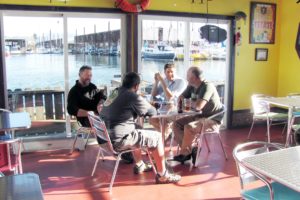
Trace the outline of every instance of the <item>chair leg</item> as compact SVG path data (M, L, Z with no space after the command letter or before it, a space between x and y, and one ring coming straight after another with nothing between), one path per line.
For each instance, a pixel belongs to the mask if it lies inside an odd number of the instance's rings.
M247 137L247 140L250 140L250 138L252 131L255 121L253 119L252 124L250 130Z
M153 168L153 171L156 176L157 172L157 171L154 164L152 160L152 158L149 151L147 150L146 150L149 160Z
M210 149L205 133L204 136L205 143L208 149L208 152L210 152Z
M286 122L282 131L282 134L281 134L283 137L286 127L287 129L287 124Z
M198 158L200 155L202 144L204 134L201 134L200 137L197 142L197 148L198 146L197 151L196 158L195 162L194 167L198 167L199 163L199 159Z
M179 153L180 147L179 143L177 146L176 155L180 154Z
M101 147L99 147L98 153L96 159L93 169L91 176L95 175L94 174L99 161L100 155L101 153L103 157L103 153Z
M71 155L74 151L75 147L75 146L78 136L78 134L76 134L72 147L71 151L70 152Z
M223 151L224 155L226 159L227 161L228 159L225 149L224 148L224 147L223 143L221 139L220 134L218 134L218 137Z
M174 139L174 132L170 133L173 135L171 135L170 146L170 153L172 150Z
M109 187L109 193L111 194L112 193L112 189L113 185L116 175L120 160L121 160L121 157L122 153L118 155L114 169L113 173Z
M102 150L102 148L100 152L101 152L102 161L104 162L104 155Z
M86 149L89 139L90 135L90 134L91 133L87 134L86 142L84 148L85 149Z
M19 150L18 155L18 160L19 158L18 162L18 166L19 170L18 168L19 174L23 174L22 162L21 151L21 146L23 145L23 141L21 139L20 143L22 144L19 144L19 147L18 152Z

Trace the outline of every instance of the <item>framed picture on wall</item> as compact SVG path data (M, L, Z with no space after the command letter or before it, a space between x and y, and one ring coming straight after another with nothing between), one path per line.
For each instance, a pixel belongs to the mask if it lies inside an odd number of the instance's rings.
M258 61L267 61L268 57L268 49L266 48L256 48L255 51L255 60Z
M275 35L276 13L276 4L259 2L251 2L250 7L250 40L249 42L253 44L274 44L275 40Z

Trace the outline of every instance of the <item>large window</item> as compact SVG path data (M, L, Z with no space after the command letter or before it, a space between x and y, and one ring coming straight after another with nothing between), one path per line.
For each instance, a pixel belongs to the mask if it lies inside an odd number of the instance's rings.
M93 67L93 75L92 82L100 88L109 88L114 79L115 75L121 75L122 58L125 54L122 50L122 38L121 27L124 20L121 16L111 15L88 14L82 15L69 13L65 14L61 13L35 13L3 12L3 24L5 48L5 62L9 107L13 112L25 111L30 113L32 122L32 126L29 130L17 132L15 136L28 137L42 137L53 138L55 135L61 137L70 136L72 130L74 133L76 124L68 115L66 111L66 95L75 82L78 77L79 68L83 65L89 65Z
M229 44L229 36L230 25L229 21L219 20L171 17L153 16L140 16L139 19L139 51L139 71L145 81L149 85L148 88L150 88L154 81L154 72L161 72L163 75L163 68L164 64L171 62L175 64L178 77L186 78L186 71L191 66L198 66L203 69L205 78L215 84L222 100L226 105L227 101L226 92L228 84L229 60L230 45Z

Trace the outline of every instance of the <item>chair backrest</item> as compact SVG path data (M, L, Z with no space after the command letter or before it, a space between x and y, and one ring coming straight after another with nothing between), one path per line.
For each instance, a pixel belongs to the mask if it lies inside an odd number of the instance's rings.
M251 96L252 104L252 108L254 115L259 114L268 113L269 111L269 105L264 101L261 99L269 98L271 97L266 95L260 94L255 94Z
M100 116L95 115L93 111L89 111L88 114L88 118L90 122L92 130L96 133L97 137L101 138L102 140L107 141L108 146L110 151L114 152L112 153L116 153L116 151L114 149L110 139L109 134L104 121L100 118Z
M265 182L265 178L256 172L246 167L243 163L243 159L247 157L267 152L277 150L284 148L281 144L273 143L269 143L261 141L253 141L255 142L250 142L237 145L234 149L233 152L233 156L236 162L237 170L239 175L241 187L243 189L246 184L257 180L259 179L264 182Z
M286 96L288 97L295 98L299 98L300 97L300 93L290 93Z
M205 122L204 120L204 125L202 127L201 132L201 136L204 133L208 134L209 133L219 133L220 129L219 131L220 128L219 128L216 130L211 130L209 129L205 130L206 126L205 125L207 119L214 119L214 118L225 114L226 110L227 111L225 106L226 105L222 104L222 110L219 112L206 118ZM224 117L223 115L222 118Z
M11 111L6 109L0 108L0 112L6 112L11 113Z

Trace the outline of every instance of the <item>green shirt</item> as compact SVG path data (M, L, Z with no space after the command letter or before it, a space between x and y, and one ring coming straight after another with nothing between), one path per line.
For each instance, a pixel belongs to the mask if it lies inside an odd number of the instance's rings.
M197 88L194 87L189 85L181 95L185 98L191 98L194 102L198 99L204 100L208 102L207 103L202 110L202 113L204 117L208 117L217 113L223 110L223 106L220 100L220 98L215 86L213 84L206 81L203 81L199 87ZM223 115L219 115L214 118L215 121L221 122L223 117Z

